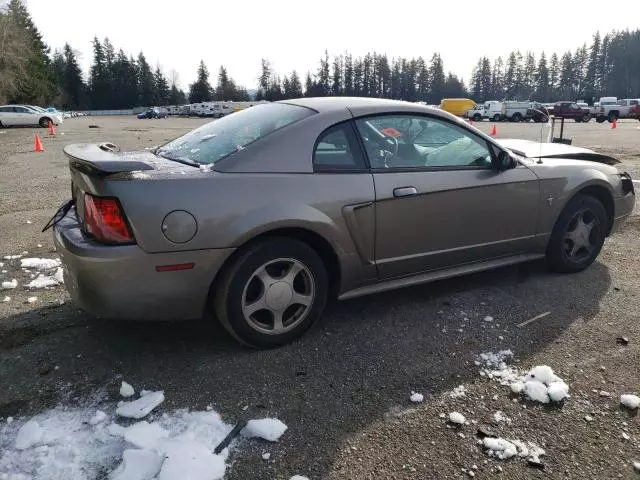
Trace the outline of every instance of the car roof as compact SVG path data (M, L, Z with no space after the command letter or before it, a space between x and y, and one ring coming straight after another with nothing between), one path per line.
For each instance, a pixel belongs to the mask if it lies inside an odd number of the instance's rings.
M399 111L413 111L433 114L444 117L449 117L449 114L439 109L407 101L376 98L360 97L310 97L306 98L302 98L278 101L273 103L283 103L297 105L309 108L314 110L321 114L326 114L335 113L344 109L357 110L378 111L382 112L398 110Z

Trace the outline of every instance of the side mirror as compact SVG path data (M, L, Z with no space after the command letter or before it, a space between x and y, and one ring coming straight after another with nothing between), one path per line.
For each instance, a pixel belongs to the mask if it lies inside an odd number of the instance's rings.
M504 150L500 150L497 156L495 156L492 163L495 170L502 171L516 167L516 161L508 152Z

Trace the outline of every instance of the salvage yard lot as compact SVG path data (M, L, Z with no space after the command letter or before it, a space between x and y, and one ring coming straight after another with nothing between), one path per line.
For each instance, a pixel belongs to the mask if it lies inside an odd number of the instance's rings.
M18 280L18 288L0 292L11 299L0 305L0 420L12 416L18 421L60 405L99 407L112 414L122 379L141 389L163 390L166 398L159 412L185 408L204 410L210 404L229 425L242 418L277 417L289 427L277 444L240 440L232 451L226 479L287 479L296 473L313 479L468 478L467 469L478 478L492 478L501 467L503 478L638 478L631 463L640 461L640 418L618 406L621 393L640 393L640 254L640 219L636 210L623 230L608 240L596 264L578 275L550 275L540 262L333 304L320 324L292 345L266 352L240 348L218 325L205 322L128 323L95 321L77 310L62 287L31 291L22 287L33 279L20 268L20 259L4 260L0 281ZM139 120L127 117L80 117L66 120L53 138L43 129L0 129L0 257L28 252L25 257L55 258L51 234L39 232L60 204L69 197L69 174L62 148L68 143L110 141L125 149L148 148L167 141L207 121L196 119ZM513 364L524 371L536 365L549 365L570 386L569 397L561 407L523 401L506 387L479 375L478 354L507 349L515 353ZM619 157L634 178L640 178L640 122L620 121L614 131L608 123L567 124L564 134L576 144ZM541 471L516 458L504 462L490 457L476 444L479 425L507 438L532 442L545 449ZM498 137L536 139L547 137L547 126L497 123ZM458 429L448 427L441 413L461 412L470 423ZM32 153L34 132L42 136L45 153ZM413 390L424 395L424 403L412 404L408 398ZM460 385L467 387L465 396L451 397L448 393ZM511 423L492 420L498 410L511 419ZM545 312L551 313L524 326L517 325ZM494 123L475 124L488 133ZM7 443L0 437L0 459ZM630 343L616 342L617 337L627 337Z

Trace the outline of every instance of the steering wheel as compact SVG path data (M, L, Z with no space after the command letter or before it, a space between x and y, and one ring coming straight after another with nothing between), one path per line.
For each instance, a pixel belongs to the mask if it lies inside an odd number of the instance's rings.
M399 149L399 144L398 139L392 136L386 136L388 137L384 139L387 140L391 143L394 150L390 152L393 156L397 158Z

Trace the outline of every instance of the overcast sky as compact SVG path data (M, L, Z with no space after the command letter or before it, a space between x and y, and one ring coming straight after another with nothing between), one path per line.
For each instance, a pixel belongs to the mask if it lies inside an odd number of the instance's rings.
M86 73L92 57L91 40L96 35L100 38L108 36L116 48L135 55L142 50L152 66L158 62L167 74L174 68L178 73L181 86L186 89L194 79L199 61L203 59L212 74L211 83L215 85L217 71L222 64L237 82L249 88L255 87L262 57L268 58L278 73L284 74L295 68L302 77L308 70L315 71L326 47L331 55L347 51L358 56L374 50L389 56L422 57L428 60L435 51L441 53L446 69L468 80L475 63L480 56L505 56L513 49L552 52L575 48L585 42L590 43L592 35L597 29L602 33L615 29L634 29L640 27L640 0L617 0L611 3L593 0L589 3L583 0L395 0L323 0L314 2L289 0L182 0L175 2L156 0L26 0L27 5L37 26L52 49L61 47L68 41L81 55L81 63Z

